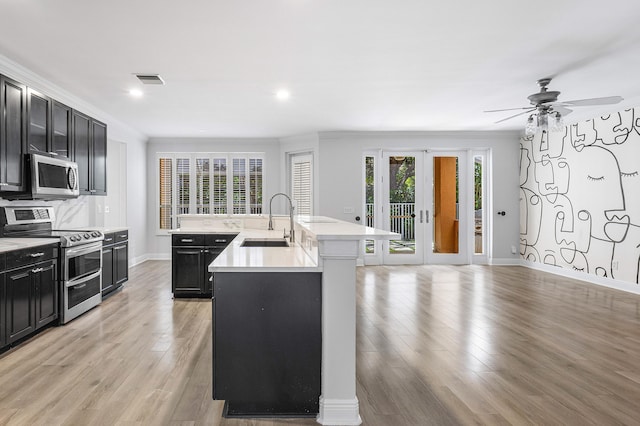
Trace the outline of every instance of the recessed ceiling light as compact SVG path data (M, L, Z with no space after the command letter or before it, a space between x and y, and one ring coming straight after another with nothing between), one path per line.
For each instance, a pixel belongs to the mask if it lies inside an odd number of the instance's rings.
M280 89L275 93L276 99L281 100L286 100L290 98L290 96L291 96L289 91L285 89Z
M139 98L143 96L143 91L139 89L133 89L129 90L129 93L132 97Z

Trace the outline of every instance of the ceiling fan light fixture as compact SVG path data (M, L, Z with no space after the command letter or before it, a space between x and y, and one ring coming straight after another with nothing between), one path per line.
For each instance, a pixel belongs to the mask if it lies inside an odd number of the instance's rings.
M535 120L534 119L534 114L530 115L527 121L525 128L525 133L527 136L531 136L535 134L537 129L537 124Z
M559 132L563 130L564 126L564 123L563 118L559 111L554 113L552 120L551 131L555 132Z

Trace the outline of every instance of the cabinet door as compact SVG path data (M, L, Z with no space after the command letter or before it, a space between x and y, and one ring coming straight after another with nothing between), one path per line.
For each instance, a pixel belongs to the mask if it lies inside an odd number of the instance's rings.
M49 115L51 99L31 89L28 89L27 94L27 145L29 153L46 154L50 153L50 113Z
M213 292L213 283L211 278L211 274L208 270L208 266L214 261L217 256L221 253L222 249L219 249L211 247L207 247L203 250L203 254L204 264L202 270L203 275L202 280L204 285L202 290L205 295L211 296Z
M102 293L103 295L109 292L113 289L114 281L114 276L113 247L103 247L102 252Z
M129 244L125 243L114 245L113 264L114 268L113 277L116 286L128 280L128 245Z
M72 127L73 123L72 108L54 100L52 102L51 126L52 130L51 135L51 144L50 151L56 153L59 159L61 157L70 159L73 158L73 152Z
M80 112L73 110L73 133L75 161L78 165L79 183L79 188L80 194L90 194L91 185L89 161L90 163L90 118Z
M6 309L7 331L7 342L11 343L35 331L34 292L34 286L32 285L31 272L32 267L27 267L6 273Z
M35 300L36 328L40 328L58 319L58 293L56 267L54 262L43 264L39 264L38 267L32 270L32 277L35 283Z
M5 315L6 303L5 280L5 274L3 271L0 275L0 348L4 347L7 343L5 332L6 332L6 324Z
M26 100L26 86L0 75L0 191L21 191L25 189L23 152L25 152Z
M107 129L105 124L92 119L92 154L90 164L92 183L90 190L91 193L95 195L107 195L107 180L106 176L107 172Z
M201 248L172 248L172 289L173 293L177 293L184 292L198 294L201 292L202 284L202 271L203 265Z

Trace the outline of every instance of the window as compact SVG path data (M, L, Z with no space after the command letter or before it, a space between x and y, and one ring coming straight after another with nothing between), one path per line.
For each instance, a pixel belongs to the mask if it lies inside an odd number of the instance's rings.
M309 154L302 155L291 155L291 193L292 199L297 204L296 213L300 215L312 215L313 209L313 189L313 178L313 157Z
M263 156L258 153L235 153L229 154L207 153L158 153L158 208L159 214L158 229L163 230L179 228L178 214L262 214Z

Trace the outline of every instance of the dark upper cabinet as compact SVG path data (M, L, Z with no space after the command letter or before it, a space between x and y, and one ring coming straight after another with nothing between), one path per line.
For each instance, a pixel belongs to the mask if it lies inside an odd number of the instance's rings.
M72 112L73 118L73 141L75 157L75 161L78 165L79 185L80 194L90 194L90 169L89 165L91 146L90 138L91 130L91 118L75 110Z
M24 159L26 135L26 108L27 90L26 86L4 76L0 75L0 191L25 191Z
M80 194L89 195L106 195L107 130L106 125L79 112L74 110L73 113L73 129L75 160L78 165L79 183Z
M90 160L90 164L92 183L91 193L95 195L107 195L107 180L106 176L107 172L107 128L106 124L100 122L92 119L91 123L92 129L92 150Z
M57 101L52 100L51 105L51 147L50 151L56 153L58 157L73 158L73 142L72 135L73 117L71 108Z
M28 87L27 92L27 149L28 153L44 154L57 158L71 159L73 154L72 135L72 108L43 95Z
M50 151L50 132L51 128L50 124L51 118L50 112L51 104L51 99L28 87L27 92L27 145L29 153L48 154Z

